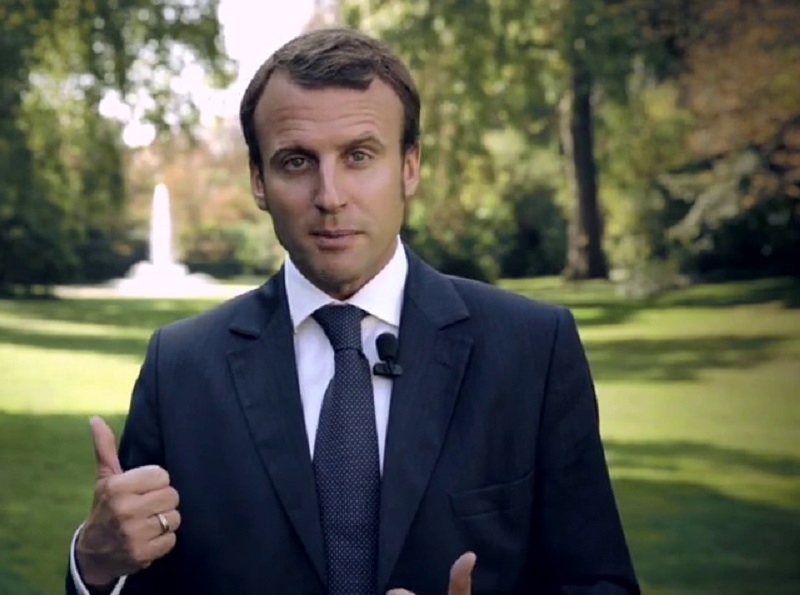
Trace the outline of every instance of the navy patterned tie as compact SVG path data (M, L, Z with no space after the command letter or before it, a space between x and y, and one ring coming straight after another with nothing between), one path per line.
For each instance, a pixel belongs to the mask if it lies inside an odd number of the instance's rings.
M318 309L313 316L325 332L334 350L334 375L325 394L317 431L313 462L327 557L330 595L375 595L377 576L377 552L380 497L380 471L372 383L369 364L362 350L361 322L366 313L355 306L332 305Z

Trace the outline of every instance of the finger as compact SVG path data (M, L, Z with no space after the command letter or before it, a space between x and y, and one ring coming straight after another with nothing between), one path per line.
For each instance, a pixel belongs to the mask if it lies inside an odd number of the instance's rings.
M137 497L137 508L147 515L153 515L159 512L169 511L178 508L179 502L179 495L176 489L170 486L143 494Z
M121 475L115 477L110 481L111 489L119 493L125 493L145 495L163 489L170 486L170 478L168 472L160 466L152 465L148 465L132 469L127 471Z
M153 560L163 557L173 549L177 541L175 533L169 532L150 542L153 553Z
M174 547L176 543L176 534L169 532L135 547L131 554L132 561L140 567L145 567L154 561L162 557L171 551Z
M90 419L90 427L93 438L94 448L96 460L96 470L98 479L123 473L119 461L114 433L104 420L100 416L95 416Z
M471 552L467 552L459 557L453 565L450 572L450 580L449 584L448 595L470 595L471 591L471 577L476 561L476 555Z
M168 526L168 531L164 530L158 517L158 513L152 516L148 520L148 527L150 536L150 540L156 540L167 533L175 533L181 525L181 516L178 510L171 510L169 511L160 513L164 518Z

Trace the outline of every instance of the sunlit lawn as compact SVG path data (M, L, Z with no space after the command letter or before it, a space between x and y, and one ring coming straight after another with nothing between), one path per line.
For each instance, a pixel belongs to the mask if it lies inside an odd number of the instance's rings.
M557 279L512 281L505 285L522 293L571 306L578 319L598 385L603 435L634 560L646 593L800 593L800 324L800 282L781 279L694 287L647 302L624 302L604 283L565 288ZM69 538L90 505L93 461L86 416L102 412L119 428L149 333L157 325L208 307L209 301L62 300L58 301L0 302L0 593L19 595L60 593Z

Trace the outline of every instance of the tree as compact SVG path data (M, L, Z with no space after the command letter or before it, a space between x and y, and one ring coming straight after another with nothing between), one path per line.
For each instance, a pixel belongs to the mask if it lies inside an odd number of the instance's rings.
M220 32L216 14L217 0L200 0L190 4L180 0L169 0L155 4L147 0L48 2L15 0L0 7L0 133L0 291L12 291L14 287L30 288L75 278L79 271L80 246L94 230L112 225L124 201L123 164L119 125L99 116L99 104L107 90L114 89L128 100L142 92L153 100L146 116L162 128L191 127L197 111L190 101L171 90L171 80L190 60L201 64L219 83L231 77L230 66L220 48Z
M492 88L493 78L490 74L493 63L485 58L494 53L494 39L490 36L475 36L473 45L460 46L463 37L487 24L485 7L479 3L462 11L458 24L465 31L456 31L449 19L450 8L431 3L424 7L416 2L387 3L383 2L356 1L346 3L343 11L347 22L383 38L404 58L415 74L423 105L421 126L423 151L422 181L418 195L410 207L404 234L413 246L432 263L449 272L489 280L497 277L502 249L497 237L509 223L511 211L501 199L502 189L498 188L491 156L482 138L498 115L484 95L498 93Z
M704 272L712 268L746 267L752 270L797 269L796 256L800 243L797 227L800 220L800 40L800 7L793 0L714 0L678 8L670 1L660 7L663 22L671 23L667 31L680 49L679 81L683 106L692 117L693 127L686 139L684 163L663 170L657 179L667 197L683 206L681 218L669 228L669 236L681 245L688 268Z
M505 177L487 157L486 134L505 127L522 133L528 143L545 146L558 142L563 159L566 184L570 197L566 277L578 279L607 276L608 269L603 247L603 221L595 149L595 110L600 100L624 102L627 79L636 64L649 64L661 58L663 40L641 34L642 21L649 17L655 3L651 0L492 0L424 2L413 0L398 2L351 0L346 3L349 21L383 38L408 60L421 82L424 104L430 112L423 122L431 139L424 152L436 162L429 182L449 205L464 203L474 186L484 198ZM484 202L486 207L497 211L496 220L508 224L507 206L497 199ZM458 229L450 216L446 224L449 230Z

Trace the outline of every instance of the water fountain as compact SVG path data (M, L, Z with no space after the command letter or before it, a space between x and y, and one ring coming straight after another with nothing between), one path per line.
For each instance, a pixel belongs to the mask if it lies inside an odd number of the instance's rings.
M186 265L175 260L173 248L173 234L169 193L166 185L160 182L154 189L151 208L149 239L149 259L134 264L123 279L116 280L113 284L117 294L131 296L163 297L208 294L214 285L214 280L209 275L190 273Z
M169 192L165 184L161 183L155 187L152 199L150 220L148 260L138 262L131 267L124 278L112 280L100 285L82 286L78 285L60 286L55 288L56 295L67 298L110 298L123 297L146 298L207 298L222 299L234 296L254 288L250 285L221 284L209 275L190 272L187 266L175 259L173 247L173 234Z

